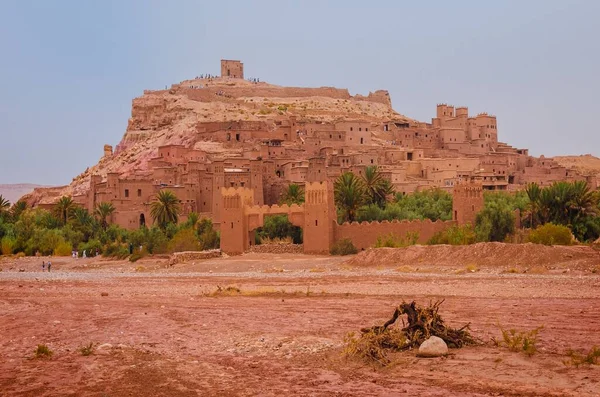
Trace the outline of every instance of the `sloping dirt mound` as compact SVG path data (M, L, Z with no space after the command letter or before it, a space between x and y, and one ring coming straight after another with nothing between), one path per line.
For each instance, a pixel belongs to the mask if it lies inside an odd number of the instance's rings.
M548 246L533 244L480 243L466 246L435 245L431 246L423 246L417 245L404 248L385 248L369 249L360 253L344 263L348 265L364 267L379 266L419 265L454 266L466 266L470 265L483 266L525 266L529 267L538 266L550 267L555 266L586 269L593 266L600 265L600 253L587 246Z

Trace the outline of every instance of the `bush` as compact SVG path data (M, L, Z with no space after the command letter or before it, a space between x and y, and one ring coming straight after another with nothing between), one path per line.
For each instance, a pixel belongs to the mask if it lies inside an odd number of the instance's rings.
M214 230L213 225L211 220L207 218L204 218L198 222L197 227L197 233L200 243L202 250L206 250L219 248L220 244L220 238L218 233Z
M387 247L392 248L400 248L405 247L416 244L419 238L419 232L407 232L404 237L391 233L386 235L378 236L375 246L375 248Z
M179 231L174 235L172 239L168 244L168 251L172 253L174 252L193 251L201 251L201 246L193 230L191 229L184 229Z
M1 240L0 243L1 253L4 255L11 255L14 251L15 246L16 248L16 239L12 237L8 236L4 236Z
M572 243L573 237L569 228L565 226L552 224L553 223L548 223L542 226L540 226L529 233L529 242L546 245L569 245Z
M102 245L100 241L95 239L90 239L87 243L81 244L78 248L80 249L78 250L80 257L81 255L82 257L84 249L86 252L86 256L89 257L95 256L96 251L97 249L99 253L102 253Z
M141 250L137 249L136 249L133 254L129 257L129 261L131 262L135 262L140 259L141 259L146 256L147 256L148 252L144 249Z
M50 350L47 345L42 344L38 344L35 353L36 358L42 358L51 357L53 354L52 350Z
M459 225L455 225L441 232L436 233L428 242L429 245L443 244L456 245L467 245L472 244L476 242L476 236L471 226L469 225L457 226Z
M512 209L508 205L497 202L493 202L487 203L484 209L476 215L476 228L477 240L485 242L492 241L500 242L505 240L507 236L514 232L515 215Z
M503 346L512 351L518 352L522 352L527 355L530 356L534 355L537 351L537 341L539 332L545 327L541 326L529 331L520 331L513 329L506 330L499 326L502 336L502 340L497 340L492 338L493 342L498 346Z
M110 257L112 257L120 259L124 259L128 257L129 256L129 252L128 248L118 243L112 243L105 246L103 252L103 256Z
M355 254L358 252L356 248L353 244L351 240L347 238L338 241L334 243L330 251L331 255L341 255L339 256Z
M72 253L72 245L68 242L65 241L60 243L55 247L54 252L54 256L70 256Z

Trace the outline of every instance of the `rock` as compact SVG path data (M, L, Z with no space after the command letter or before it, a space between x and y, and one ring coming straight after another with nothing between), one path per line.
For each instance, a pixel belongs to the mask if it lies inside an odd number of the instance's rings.
M448 348L445 342L440 338L435 336L431 336L420 345L417 356L420 357L439 357L448 354Z
M106 349L110 349L114 346L113 345L109 343L106 343L102 344L98 346L97 347L98 350Z
M105 297L103 296L108 296L108 292L103 292L102 291L101 296Z

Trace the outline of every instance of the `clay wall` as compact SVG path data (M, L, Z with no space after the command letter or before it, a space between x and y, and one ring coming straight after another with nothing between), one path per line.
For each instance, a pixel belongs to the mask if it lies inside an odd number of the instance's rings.
M443 221L431 222L430 220L420 221L401 221L395 220L391 222L386 221L380 222L345 223L341 225L335 224L334 229L335 242L345 238L350 239L356 248L360 250L375 246L378 237L388 235L392 233L403 238L409 233L419 233L418 243L424 244L433 237L434 234L442 231L455 224L455 221Z

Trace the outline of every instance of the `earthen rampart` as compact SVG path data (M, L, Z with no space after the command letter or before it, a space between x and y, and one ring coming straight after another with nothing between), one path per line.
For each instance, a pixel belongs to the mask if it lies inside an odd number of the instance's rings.
M339 224L334 224L334 230L335 242L345 238L350 239L357 249L365 249L374 246L377 241L378 237L384 237L393 234L401 238L406 238L407 233L418 233L418 238L417 242L423 244L430 240L436 233L441 232L456 224L456 221L439 221L433 222L429 220L402 221L394 220L393 221L371 222L358 222Z

